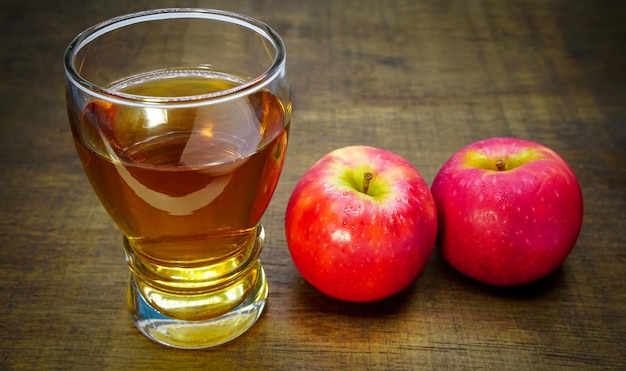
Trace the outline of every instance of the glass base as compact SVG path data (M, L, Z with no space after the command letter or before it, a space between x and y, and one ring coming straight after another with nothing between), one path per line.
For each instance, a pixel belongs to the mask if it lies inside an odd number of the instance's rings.
M128 292L128 302L131 316L136 326L145 336L158 343L175 348L190 349L206 348L219 345L234 339L248 330L259 318L264 308L268 292L267 282L262 267L258 272L256 283L249 296L240 304L232 310L215 318L197 321L189 321L172 318L163 314L149 305L142 295L133 274L130 281Z

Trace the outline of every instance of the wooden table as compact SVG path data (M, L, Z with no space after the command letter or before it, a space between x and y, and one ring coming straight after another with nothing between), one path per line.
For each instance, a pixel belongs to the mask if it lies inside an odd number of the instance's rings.
M340 370L461 369L626 369L626 237L626 2L593 0L343 1L147 1L34 1L4 0L0 6L0 118L0 273L0 369L156 370L221 369ZM105 18L142 9L175 5L223 8L245 13L270 23L286 40L295 107L288 157L276 194L264 217L268 240L262 257L270 285L270 300L259 322L246 335L215 349L190 351L165 348L140 335L128 317L124 296L129 274L123 260L120 235L90 189L73 149L64 106L62 56L66 45L77 32ZM411 161L430 184L443 162L462 145L491 136L515 136L540 142L559 152L577 173L585 199L585 223L573 253L558 271L536 284L516 289L498 289L481 285L454 272L435 251L422 275L404 292L388 300L367 304L342 303L324 296L303 281L291 261L285 241L283 222L287 199L303 171L332 149L356 143L390 149Z

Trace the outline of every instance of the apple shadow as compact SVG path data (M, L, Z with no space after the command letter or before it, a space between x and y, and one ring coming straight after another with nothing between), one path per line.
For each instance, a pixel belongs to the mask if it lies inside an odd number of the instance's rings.
M459 272L444 260L443 257L439 256L441 269L444 276L448 279L463 287L463 289L473 291L479 291L491 295L505 298L518 299L522 299L537 298L543 296L548 295L557 288L565 285L565 277L563 265L559 266L555 271L540 279L527 284L512 286L498 286L478 281Z
M323 293L305 281L303 284L296 292L296 301L302 306L315 311L321 314L329 314L345 316L371 318L397 314L406 308L407 302L411 301L418 282L413 282L410 286L393 296L376 301L368 302L359 302L345 301L334 298Z

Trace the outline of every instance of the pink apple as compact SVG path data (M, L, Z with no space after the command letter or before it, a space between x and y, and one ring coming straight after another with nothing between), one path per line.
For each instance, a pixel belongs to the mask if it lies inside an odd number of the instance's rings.
M438 209L439 229L437 245L446 261L458 271L477 280L499 286L509 286L529 283L548 275L561 265L575 245L582 225L583 203L580 186L572 170L558 154L541 144L514 138L490 138L468 145L457 152L445 163L434 179L431 189Z
M388 297L401 291L411 284L426 265L434 247L437 231L436 207L429 189L419 172L405 159L389 151L365 146L352 146L336 150L323 157L308 170L297 184L288 203L285 222L287 243L293 262L305 280L322 292L337 299L358 302L374 301Z

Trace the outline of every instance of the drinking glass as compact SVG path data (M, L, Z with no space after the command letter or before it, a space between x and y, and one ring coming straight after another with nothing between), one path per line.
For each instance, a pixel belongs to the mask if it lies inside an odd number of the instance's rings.
M215 10L175 8L145 11L113 18L83 31L71 41L65 54L66 98L70 125L76 149L87 178L104 207L123 234L123 249L131 274L128 292L128 305L131 317L141 332L154 341L177 348L201 348L217 345L239 336L254 324L262 312L268 292L266 279L259 259L264 239L264 230L259 221L269 203L279 178L286 150L291 113L290 90L286 71L285 48L280 36L264 23L240 14Z

